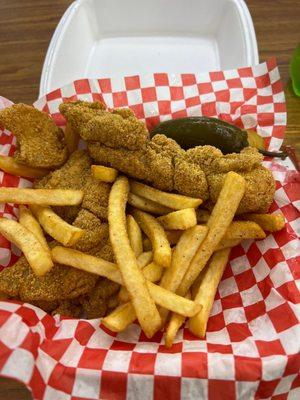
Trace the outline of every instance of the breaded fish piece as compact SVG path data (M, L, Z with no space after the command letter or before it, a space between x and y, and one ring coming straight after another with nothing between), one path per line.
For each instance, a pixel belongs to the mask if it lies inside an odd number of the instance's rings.
M95 178L91 174L87 177L85 185L83 189L84 193L82 204L83 208L88 210L94 214L99 218L103 220L107 220L108 204L109 195L111 188L111 184L103 182Z
M42 277L39 277L34 274L26 260L22 255L19 260L12 266L3 270L0 274L0 290L10 296L18 297L23 301L31 302L34 301L55 301L75 298L88 292L94 287L98 277L92 274L67 266L57 264L46 274Z
M13 132L17 139L17 147L14 156L17 162L33 167L40 168L53 169L61 166L66 160L68 156L68 151L64 139L64 134L62 130L56 126L52 118L44 112L38 110L31 106L20 103L4 109L0 111L0 128L7 129Z
M117 284L104 278L99 278L98 282L92 290L86 295L82 297L81 302L83 310L89 320L90 319L97 318L105 316L107 309L107 305L109 298L115 294L119 289L121 287Z
M251 212L266 213L268 210L273 200L275 191L275 182L271 172L263 166L261 166L250 171L239 171L239 174L243 176L246 181L246 188L245 193L240 203L236 213L238 214L242 214L246 212ZM222 188L226 173L221 173L219 174L211 174L207 177L209 189L210 197L213 203L215 203Z
M81 209L73 223L73 225L84 230L82 237L78 241L73 248L85 252L90 250L107 241L108 235L108 224L103 222L92 213L85 209Z
M74 299L72 300L64 300L59 303L57 307L53 310L52 311L52 315L56 315L58 314L64 317L78 318L80 317L82 313L82 309L80 304L76 300L78 299Z

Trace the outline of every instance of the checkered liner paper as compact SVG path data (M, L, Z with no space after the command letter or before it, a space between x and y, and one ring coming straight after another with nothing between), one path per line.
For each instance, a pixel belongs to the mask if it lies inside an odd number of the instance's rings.
M102 327L99 320L81 320L53 317L34 306L14 301L0 301L0 374L24 382L32 392L34 399L59 400L78 399L173 399L292 399L300 399L299 353L300 345L300 294L299 289L300 265L299 229L300 189L299 176L294 170L274 161L266 160L266 165L271 168L277 181L277 190L271 212L280 210L286 218L285 229L259 241L248 241L234 248L218 290L209 321L206 338L201 341L184 328L179 331L172 349L168 350L164 347L161 332L149 341L136 323L122 333L115 334ZM156 74L126 77L113 77L94 80L80 80L46 95L35 103L36 107L51 114L58 125L63 126L65 121L58 111L58 104L69 99L101 100L109 107L130 107L150 128L162 120L186 116L202 115L215 116L246 128L256 129L266 140L270 150L278 149L282 143L286 120L284 95L275 59L256 66L227 71L198 74ZM17 260L19 251L0 236L0 261L5 268ZM0 172L1 186L30 186L32 182ZM1 154L13 155L15 141L10 133L3 131L1 137ZM17 216L17 206L1 205L0 214L12 218Z

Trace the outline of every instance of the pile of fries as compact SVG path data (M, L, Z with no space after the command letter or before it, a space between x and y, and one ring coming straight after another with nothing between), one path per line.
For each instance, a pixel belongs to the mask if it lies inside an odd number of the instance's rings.
M245 215L239 220L234 220L235 214L245 190L245 179L235 172L229 172L226 176L220 195L211 213L201 208L202 200L172 193L163 192L136 181L129 181L126 176L118 175L118 171L107 167L95 165L91 167L93 176L105 182L113 183L110 194L108 211L109 235L116 262L112 263L98 257L92 256L71 248L81 237L84 230L67 223L52 210L51 206L65 206L81 204L84 192L77 190L0 188L0 202L20 204L19 211L19 222L0 217L0 233L22 250L29 264L37 276L44 276L52 267L54 262L83 270L106 278L121 285L118 297L119 305L101 321L106 327L115 332L121 332L137 319L146 336L150 338L158 331L165 328L165 343L167 347L172 346L176 333L188 317L188 329L199 338L205 337L207 323L217 288L229 258L231 248L245 239L262 239L266 237L265 231L274 231L284 228L284 217L280 214L253 214ZM50 249L44 233L62 244ZM11 173L20 172L13 163ZM27 175L33 172L25 170ZM5 170L9 170L8 162ZM35 177L40 175L34 171Z

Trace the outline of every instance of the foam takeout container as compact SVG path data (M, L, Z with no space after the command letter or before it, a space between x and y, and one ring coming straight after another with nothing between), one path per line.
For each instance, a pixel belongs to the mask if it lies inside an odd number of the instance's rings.
M121 74L122 76L153 72L176 73L196 73L217 70L224 70L258 64L257 42L251 17L244 0L172 0L152 0L151 2L135 0L120 1L112 0L77 0L72 3L61 19L51 40L44 63L40 84L40 96L77 79L88 78L96 78Z

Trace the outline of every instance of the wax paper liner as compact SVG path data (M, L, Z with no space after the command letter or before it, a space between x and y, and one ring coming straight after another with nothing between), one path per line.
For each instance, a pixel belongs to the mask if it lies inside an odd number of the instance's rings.
M133 324L124 333L114 334L103 327L98 319L90 321L53 317L32 305L5 301L0 302L0 374L22 381L30 388L35 399L59 400L74 399L212 399L300 399L299 357L300 337L299 249L299 225L300 191L299 174L289 165L266 159L266 165L272 170L277 181L277 189L271 212L280 210L286 218L286 227L260 241L248 241L234 248L217 293L209 321L205 340L199 340L186 329L180 329L172 349L168 350L163 346L162 332L149 341L144 335L137 324ZM282 142L286 121L284 94L275 60L252 67L202 74L155 74L126 77L106 77L96 80L80 80L50 93L36 102L34 106L51 114L59 126L64 126L64 120L58 112L59 103L68 99L102 100L110 107L128 106L151 127L161 120L192 115L218 116L239 126L256 129L267 140L270 150L279 149ZM3 268L17 260L19 252L4 239L0 238L0 257ZM1 154L12 155L14 151L14 140L10 133L4 131L1 136ZM0 177L2 186L29 186L30 181L1 173ZM15 218L18 209L10 204L0 205L0 215Z

